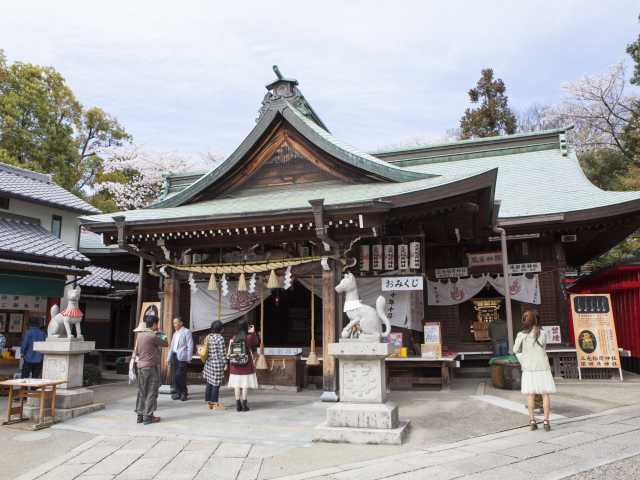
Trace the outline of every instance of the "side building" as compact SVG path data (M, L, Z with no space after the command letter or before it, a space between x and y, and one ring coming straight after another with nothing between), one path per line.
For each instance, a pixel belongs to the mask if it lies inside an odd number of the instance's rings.
M51 176L0 163L0 331L7 337L8 347L17 346L29 319L34 316L48 319L48 311L53 304L61 304L62 309L66 306L65 291L88 273L83 269L91 263L88 257L79 252L80 224L78 216L99 213L98 209L54 183Z

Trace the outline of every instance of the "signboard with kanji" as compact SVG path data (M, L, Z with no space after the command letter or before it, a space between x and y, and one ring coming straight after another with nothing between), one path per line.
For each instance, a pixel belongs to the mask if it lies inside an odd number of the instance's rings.
M421 260L420 262L421 254L421 246L420 242L409 242L409 269L421 269Z
M361 245L360 248L360 266L359 264L360 271L368 272L370 268L370 245Z
M395 246L391 244L387 244L389 245L384 245L384 269L390 271L395 269Z
M621 366L610 296L609 294L572 294L570 297L579 374L581 379L580 368L619 368L621 377Z
M561 330L560 325L553 325L551 326L542 326L541 329L542 333L546 335L546 344L562 344Z
M424 324L424 341L421 347L421 356L427 358L439 358L442 354L442 349L441 326L439 322L428 322Z
M409 246L406 244L398 244L398 269L405 270L409 269Z
M372 270L382 270L383 265L382 260L383 262L383 245L377 244L372 246L372 251L371 255L372 259Z
M382 291L406 291L423 290L423 277L419 276L403 276L401 277L385 277L381 279L381 287Z
M499 251L497 252L469 253L467 253L469 267L480 267L494 265L502 265L502 255Z

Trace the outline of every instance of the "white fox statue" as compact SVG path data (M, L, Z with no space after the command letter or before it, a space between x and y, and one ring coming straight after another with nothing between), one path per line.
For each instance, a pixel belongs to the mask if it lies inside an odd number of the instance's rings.
M386 338L392 329L388 318L385 313L386 300L383 296L379 296L376 301L376 308L363 304L359 297L355 276L351 273L345 273L342 280L334 289L339 293L345 293L344 311L347 315L350 321L344 328L341 335L342 338L357 338L358 340L372 342L379 342L381 338ZM381 322L386 326L383 333L381 329Z

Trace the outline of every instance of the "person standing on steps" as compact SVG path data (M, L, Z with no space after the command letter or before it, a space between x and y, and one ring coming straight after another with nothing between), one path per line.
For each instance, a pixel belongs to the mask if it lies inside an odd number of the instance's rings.
M173 377L172 382L175 392L172 396L172 400L178 400L185 401L188 399L187 376L187 364L191 361L194 349L193 339L191 331L184 326L182 320L177 317L173 319L174 333L172 338L168 362L173 368Z
M209 409L218 410L224 409L224 405L219 402L219 389L224 377L224 373L227 367L227 360L225 354L225 341L222 335L223 327L223 323L219 320L214 320L211 326L211 332L204 341L207 342L207 358L204 365L203 374L206 383L205 400L207 402Z
M537 430L537 424L534 414L535 394L543 395L544 427L545 431L550 431L550 394L556 392L556 386L552 375L548 358L545 348L546 344L546 336L540 329L538 314L535 310L526 310L522 315L523 330L518 333L514 346L514 352L520 363L522 371L521 384L521 391L528 396L528 410L531 430Z
M229 346L228 353L230 373L228 386L234 388L237 411L249 411L247 399L248 389L257 389L258 385L252 351L252 349L258 345L259 341L253 325L249 326L246 320L239 320L238 327L238 331L235 336L231 339Z
M138 391L136 405L137 423L142 423L146 425L160 421L160 417L156 417L154 413L157 408L157 401L160 382L161 348L169 346L165 336L158 331L159 319L154 315L145 315L144 320L146 329L138 334L133 354L137 368L137 379Z

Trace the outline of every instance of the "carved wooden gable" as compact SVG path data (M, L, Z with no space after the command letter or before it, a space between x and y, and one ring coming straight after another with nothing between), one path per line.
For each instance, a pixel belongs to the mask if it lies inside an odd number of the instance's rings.
M222 196L227 197L258 189L281 188L291 185L298 185L315 183L338 182L348 184L367 183L373 180L362 175L353 168L323 152L309 142L290 125L283 121L277 124L267 135L257 142L235 169L228 172L220 182L208 189L198 199L202 200Z

